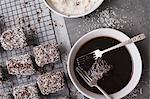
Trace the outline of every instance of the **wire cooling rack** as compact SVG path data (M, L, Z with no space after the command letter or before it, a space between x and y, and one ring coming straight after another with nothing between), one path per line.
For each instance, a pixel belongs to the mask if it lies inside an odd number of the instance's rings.
M54 20L53 20L51 11L47 8L46 7L42 1L43 0L0 0L0 33L1 33L6 30L16 27L20 26L20 27L24 28L25 33L27 38L27 43L30 44L26 47L25 48L16 50L8 51L3 50L1 46L0 49L0 62L3 68L4 80L7 80L1 84L0 85L0 93L12 93L12 89L15 85L16 86L24 84L34 83L36 82L36 78L38 74L38 73L35 74L31 76L13 76L8 74L7 71L5 61L12 57L13 57L28 53L33 54L32 51L33 47L40 44L40 43L47 42L53 42L58 43L58 41L60 37L60 35L58 39L56 32L56 25ZM68 97L69 93L68 89L67 88L62 91L55 94L51 94L47 96L42 96L41 94L41 99L58 99L58 96L63 97ZM62 68L63 66L61 59L60 62L56 64L48 64L53 66L55 68ZM50 71L54 68L50 68L48 67L50 66L47 66L46 65L45 70ZM24 21L24 23L21 22Z

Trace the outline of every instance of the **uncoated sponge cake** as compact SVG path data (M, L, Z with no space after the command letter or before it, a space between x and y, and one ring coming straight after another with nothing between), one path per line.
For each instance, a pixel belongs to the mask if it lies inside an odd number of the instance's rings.
M64 89L64 82L63 75L64 77L64 72L60 71L55 71L57 72L52 72L44 74L39 76L37 80L37 83L42 94L44 95L48 95L50 93L54 93L63 89Z
M101 58L98 58L89 70L88 73L89 76L94 79L101 79L105 73L106 74L109 70L110 72L110 70L112 67L112 65L111 65Z
M27 84L29 85L25 85L14 87L13 90L13 95L15 99L39 99L38 92L38 88L37 90L36 84Z
M24 54L26 55L20 55L22 56L12 58L6 61L6 63L9 74L16 75L32 75L35 71L33 67L32 60L31 61L31 56L28 54Z
M6 32L3 32L0 38L1 44L4 49L7 50L17 49L22 48L26 46L27 46L26 38L24 33L22 29L18 28L13 28L15 29L4 31Z
M45 43L44 43L40 45L33 48L33 52L35 57L35 60L38 66L42 67L46 64L50 63L54 63L59 60L60 55L59 57L58 45L54 43L51 43L47 42Z

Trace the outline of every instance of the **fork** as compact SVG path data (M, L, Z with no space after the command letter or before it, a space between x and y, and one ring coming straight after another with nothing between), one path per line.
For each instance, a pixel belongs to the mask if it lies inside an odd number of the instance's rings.
M131 43L137 42L146 38L145 34L143 33L141 34L140 34L136 36L135 36L132 38L126 41L120 43L116 45L102 51L98 49L91 52L87 54L81 56L77 58L77 60L79 63L84 61L82 60L85 60L85 57L92 54L94 59L97 59L98 57L102 57L103 54L110 51L121 47Z
M97 79L93 79L88 75L86 71L84 71L79 65L77 68L76 66L76 70L78 73L83 79L90 87L97 87L102 93L105 97L107 99L114 99L106 93L101 87L97 85L97 81L99 81Z

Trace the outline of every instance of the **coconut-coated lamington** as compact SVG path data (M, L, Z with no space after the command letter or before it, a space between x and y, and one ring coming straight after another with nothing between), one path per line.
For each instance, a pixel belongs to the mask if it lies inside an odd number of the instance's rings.
M40 99L38 94L38 90L36 86L36 84L27 84L29 85L24 85L18 86L13 88L13 95L15 99Z
M24 47L27 46L26 38L24 33L22 29L18 28L14 28L10 30L8 30L3 32L0 38L1 43L2 47L6 50L19 49Z
M41 92L43 95L47 95L51 93L54 93L63 89L64 89L64 84L65 86L64 81L64 77L63 79L64 73L63 71L55 71L57 72L52 72L44 74L39 76L37 80L37 83Z
M6 61L7 69L8 69L8 73L14 75L30 75L34 74L35 70L34 71L33 64L31 58L32 57L28 54L24 54L26 55L23 55L16 57L10 59Z
M13 99L11 95L6 93L0 93L0 99Z
M58 49L58 45L54 43L51 43L48 42L44 43L40 45L33 48L33 52L35 57L35 60L38 66L42 67L46 64L50 63L54 63L58 61L60 56Z

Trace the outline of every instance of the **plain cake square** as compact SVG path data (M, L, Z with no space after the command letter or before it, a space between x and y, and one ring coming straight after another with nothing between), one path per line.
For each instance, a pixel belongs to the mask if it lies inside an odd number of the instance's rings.
M29 85L24 85L18 86L13 88L13 95L15 99L39 99L38 92L38 88L37 90L36 84L27 84Z
M18 28L13 28L15 29L5 31L3 32L0 38L1 44L4 49L7 50L17 49L22 48L26 46L27 46L26 38L24 33L22 29Z
M24 54L26 55L20 55L22 56L12 58L6 61L7 69L8 69L8 73L14 75L30 75L34 74L35 70L34 71L33 64L31 58L32 57L28 54Z
M37 83L41 92L43 95L47 95L51 93L54 93L63 89L64 89L64 84L65 86L64 81L64 77L63 79L64 73L65 72L59 71L55 71L57 72L52 72L44 74L39 76L37 80Z
M35 60L38 66L43 67L45 64L54 63L58 61L60 56L59 57L58 45L54 43L51 43L47 42L45 43L44 43L40 45L33 48L33 52L35 57Z

